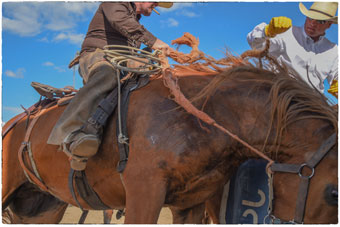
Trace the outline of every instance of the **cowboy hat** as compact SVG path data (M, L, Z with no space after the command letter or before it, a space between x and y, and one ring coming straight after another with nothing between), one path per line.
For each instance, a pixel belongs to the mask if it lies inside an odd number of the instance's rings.
M158 2L158 7L169 8L171 8L173 5L173 3L171 2Z
M171 8L173 5L173 3L171 2L158 2L158 7L167 8ZM152 10L154 11L159 15L161 14L155 9Z
M337 23L337 16L335 16L336 12L337 12L338 4L337 2L314 2L310 8L309 11L301 2L299 5L300 11L306 16L312 19L319 20L323 20L332 21L333 23Z

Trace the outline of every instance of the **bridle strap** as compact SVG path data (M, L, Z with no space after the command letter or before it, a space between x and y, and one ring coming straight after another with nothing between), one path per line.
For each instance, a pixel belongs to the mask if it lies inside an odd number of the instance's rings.
M292 164L273 163L271 166L271 171L274 172L281 172L294 173L298 173L300 168L300 165Z
M336 143L336 134L334 133L327 139L313 155L307 162L301 165L293 164L289 164L273 163L271 166L271 172L281 172L294 173L299 174L301 179L299 187L296 205L295 215L294 222L299 223L303 223L306 202L308 193L309 183L310 179L314 176L314 169L319 163L326 155ZM302 176L302 169L306 166L312 170L312 174L309 176Z
M318 150L312 157L312 158L308 160L306 164L309 166L314 168L314 167L318 165L318 164L322 159L330 150L335 144L336 142L336 134L334 133L324 142Z
M300 182L297 199L296 201L296 205L294 221L301 224L303 223L303 220L305 211L306 203L308 192L310 178L308 177L303 177Z

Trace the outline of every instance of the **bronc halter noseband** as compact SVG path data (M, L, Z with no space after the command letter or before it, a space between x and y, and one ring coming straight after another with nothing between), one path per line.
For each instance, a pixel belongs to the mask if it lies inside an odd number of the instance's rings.
M334 133L327 139L313 155L308 161L300 165L296 164L291 164L273 163L269 166L270 170L266 170L272 172L269 176L270 193L272 196L273 185L272 181L273 177L272 177L275 172L293 173L298 174L301 179L299 187L297 199L296 203L295 216L293 220L287 221L283 221L272 214L272 198L269 198L268 216L266 216L264 222L268 218L270 218L271 223L276 224L289 223L294 224L302 224L303 222L308 192L309 184L310 179L314 176L315 167L319 164L319 162L323 159L336 143L336 134ZM302 172L304 168L309 168L311 171L310 175L304 175Z

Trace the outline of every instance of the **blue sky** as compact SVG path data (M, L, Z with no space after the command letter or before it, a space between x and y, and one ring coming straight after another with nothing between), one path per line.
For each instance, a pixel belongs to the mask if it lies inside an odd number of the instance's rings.
M77 72L67 68L70 61L80 49L82 41L87 31L88 26L98 6L99 2L8 2L2 3L2 121L5 122L22 111L20 104L27 108L39 100L39 94L29 85L33 81L60 88L74 83L76 88L82 87L82 81ZM247 34L258 24L262 22L269 22L272 17L279 16L286 16L291 18L294 25L300 26L304 25L305 17L299 11L298 2L176 2L172 9L158 9L161 15L153 14L149 17L143 17L140 22L151 32L160 39L167 43L183 35L184 32L188 32L199 38L200 44L199 49L216 58L222 58L226 46L236 54L240 54L250 48L246 40ZM325 36L333 42L338 43L338 25L332 25ZM305 6L310 7L311 2L304 2Z

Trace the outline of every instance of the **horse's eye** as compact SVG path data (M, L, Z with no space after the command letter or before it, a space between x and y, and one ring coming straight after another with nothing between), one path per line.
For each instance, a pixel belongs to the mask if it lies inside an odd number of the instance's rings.
M324 198L329 205L336 206L338 205L338 190L337 186L336 186L332 184L328 184L325 189L324 192Z
M338 197L338 191L336 190L332 190L331 194L334 199L337 199Z

